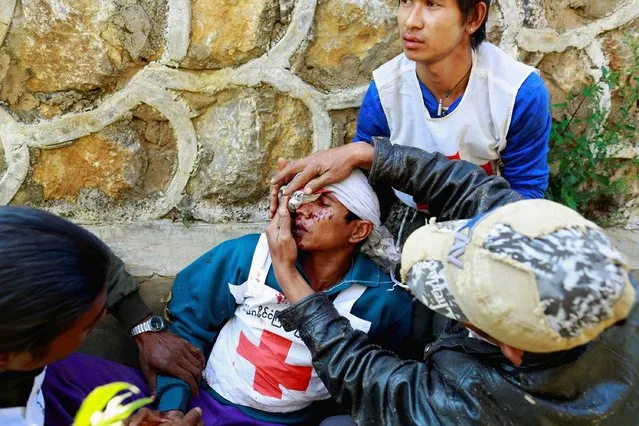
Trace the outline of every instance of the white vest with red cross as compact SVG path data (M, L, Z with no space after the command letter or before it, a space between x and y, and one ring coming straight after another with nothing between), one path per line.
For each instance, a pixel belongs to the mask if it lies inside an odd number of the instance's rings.
M233 317L221 329L205 368L203 376L209 386L224 398L232 403L268 412L289 412L303 409L316 400L328 399L330 395L312 367L310 352L296 332L285 332L274 313L290 307L283 294L265 284L271 261L266 239L263 233L257 244L247 281L240 285L227 284L238 305ZM371 323L351 314L352 307L366 289L364 285L353 284L338 294L333 303L341 315L349 319L353 328L366 332L370 329Z
M481 166L490 174L494 174L499 153L504 149L517 94L522 84L535 69L517 61L492 44L484 42L473 53L473 64L468 84L462 99L451 113L443 117L432 117L425 106L416 72L416 63L402 54L378 68L373 73L383 110L389 125L391 143L419 148L429 152L439 152L451 159L462 159ZM416 207L412 197L399 191L395 191L398 198L411 207Z

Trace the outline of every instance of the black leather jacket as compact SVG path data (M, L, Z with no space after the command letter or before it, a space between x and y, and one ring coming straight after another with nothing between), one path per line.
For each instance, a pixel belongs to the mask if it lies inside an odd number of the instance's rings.
M430 323L420 325L433 330L434 340L426 347L422 361L405 360L368 342L366 334L351 329L349 321L340 316L324 293L315 293L280 313L279 319L286 330L297 329L313 356L314 367L335 400L349 411L358 425L562 425L609 424L617 426L639 424L639 309L635 308L624 324L612 327L590 344L568 351L541 355L526 353L522 367L515 368L494 345L468 336L467 330L454 321L439 321L441 325ZM482 169L465 162L451 162L441 155L389 144L387 140L377 140L375 161L369 178L371 182L385 181L401 191L414 194L417 201L429 203L430 210L442 220L467 218L486 210L520 199L502 178L486 176Z

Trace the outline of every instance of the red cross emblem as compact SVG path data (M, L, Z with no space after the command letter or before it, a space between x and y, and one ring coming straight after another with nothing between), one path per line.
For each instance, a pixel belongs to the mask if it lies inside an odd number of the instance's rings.
M488 162L480 166L489 176L494 174L494 171L492 166L492 162ZM458 150L456 153L450 156L447 156L448 159L453 160L461 160L461 156Z
M283 395L279 385L291 390L306 391L309 385L313 368L309 366L296 366L288 364L285 361L292 345L292 341L263 329L259 346L254 345L241 331L237 350L238 354L255 366L255 374L253 386L254 390L265 396L281 399Z
M492 162L488 162L480 166L489 176L494 174L494 171L492 166ZM448 159L453 160L461 160L461 156L458 150L456 153L450 156L446 156ZM428 204L421 203L416 205L417 209L420 210L424 211L428 210Z

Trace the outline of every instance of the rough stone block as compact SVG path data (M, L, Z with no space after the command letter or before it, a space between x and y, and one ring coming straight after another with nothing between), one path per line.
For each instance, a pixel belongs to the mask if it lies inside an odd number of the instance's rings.
M124 218L133 218L140 214L144 202L152 203L168 185L177 167L177 151L175 137L168 121L148 121L132 119L109 126L97 133L80 138L65 146L49 149L32 149L32 172L14 199L14 203L50 209L58 213L71 216L79 220L120 220Z
M548 23L546 19L544 6L541 2L534 0L516 0L520 18L524 27L529 28L538 28L546 26ZM495 2L491 2L491 12L494 6L498 8L498 4Z
M357 116L360 109L354 108L349 109L334 111L331 114L331 118L333 122L332 141L331 147L340 146L352 142L356 132Z
M306 156L312 149L312 137L309 112L300 101L277 93L267 88L226 91L218 95L215 104L194 120L201 148L196 170L187 187L188 193L186 203L197 204L202 208L208 204L241 204L262 199L267 193L269 180L275 170L278 156L291 159ZM207 220L212 218L202 217L198 213L195 217Z
M308 49L296 59L295 71L307 81L325 90L348 87L354 84L363 84L372 80L372 71L401 52L399 32L397 28L396 15L397 4L396 0L378 1L346 0L324 0L319 2L316 12L313 33Z
M44 200L61 199L75 199L79 194L81 189L88 188L99 189L108 196L116 198L136 184L139 179L143 165L141 156L137 155L141 149L139 142L131 137L129 146L122 146L98 134L81 138L68 147L41 151L33 169L33 180L42 186Z
M124 75L130 77L128 70L138 68L140 63L157 58L162 51L165 4L159 0L110 0L97 2L86 0L62 0L54 2L43 0L22 1L15 11L6 40L6 53L11 59L0 93L0 98L12 105L18 103L27 91L31 93L71 91L88 91L105 88ZM41 102L50 109L41 112L41 117L47 118L60 112L51 110L45 95L25 105L16 105L17 109L36 109ZM7 61L3 58L0 62L0 71Z
M275 0L240 1L234 0L193 0L192 5L191 28L191 38L187 57L181 62L181 67L192 69L216 69L231 66L236 66L265 53L271 43L279 16L279 2Z
M491 2L490 9L489 7L488 17L486 25L486 36L489 41L494 44L499 45L503 31L504 25L505 25L503 13L496 2Z
M578 27L608 14L623 2L623 0L609 0L605 1L595 0L543 0L541 3L550 26L561 32Z
M574 49L570 49L565 52L547 54L538 66L539 69L549 91L551 99L551 103L556 104L566 101L568 93L579 94L582 85L590 82L592 78L588 73L590 66L587 56L581 51ZM555 111L554 116L555 119L561 119L560 111ZM588 112L587 108L582 108L579 116L582 116ZM571 108L576 108L580 99L575 99Z
M609 67L613 70L623 72L621 79L628 79L635 76L628 75L627 68L636 61L629 42L639 43L639 19L635 23L629 26L628 31L612 31L607 33L603 38L602 43L603 51L609 61Z

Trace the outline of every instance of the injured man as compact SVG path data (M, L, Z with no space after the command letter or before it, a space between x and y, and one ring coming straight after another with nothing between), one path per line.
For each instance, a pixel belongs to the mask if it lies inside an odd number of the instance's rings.
M191 407L200 406L205 425L224 425L317 424L333 414L340 414L329 400L329 393L313 369L310 352L295 331L286 332L278 320L278 312L289 307L273 272L266 236L249 235L220 244L179 273L175 281L167 311L171 330L197 347L207 359L198 395L194 397L187 383L175 377L158 377L156 401L159 410L171 418L179 418ZM342 182L327 187L320 193L302 199L293 215L292 231L299 253L297 268L314 290L325 292L341 315L349 320L353 328L366 332L372 341L385 348L394 349L409 335L411 315L411 296L393 283L385 270L400 259L388 230L381 225L378 199L363 173L357 170ZM147 390L142 372L88 356L76 355L50 367L48 374L59 375L59 389L51 393L59 396L59 400L46 402L72 413L78 409L68 402L69 377L73 376L87 391L106 382L127 381Z

